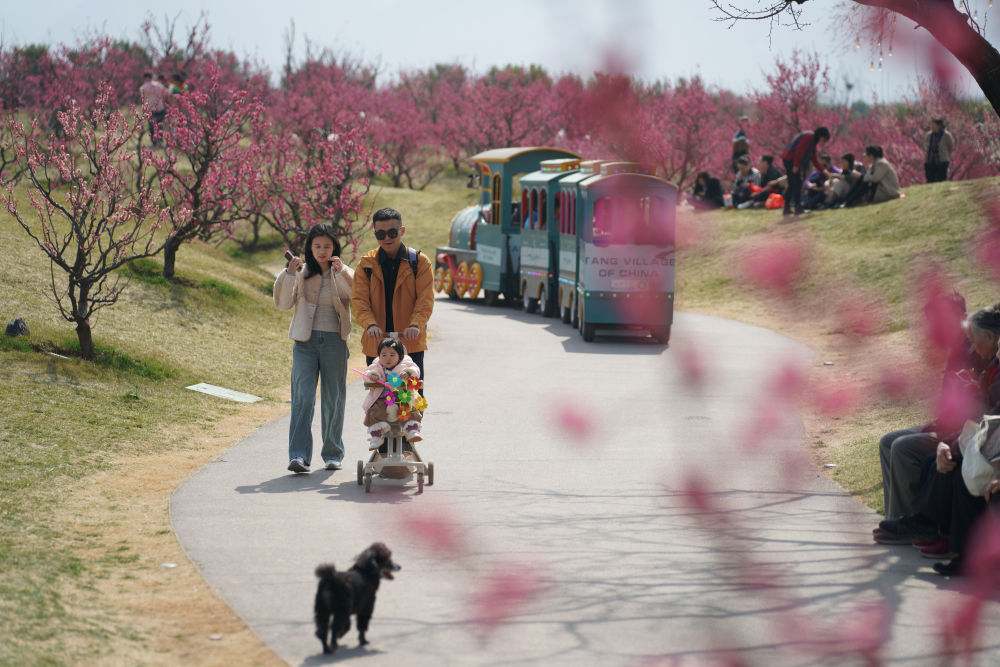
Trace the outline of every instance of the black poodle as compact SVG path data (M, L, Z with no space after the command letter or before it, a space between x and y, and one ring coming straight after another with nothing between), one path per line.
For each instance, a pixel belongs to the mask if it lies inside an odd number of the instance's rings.
M320 580L315 599L314 612L316 635L322 643L324 653L333 653L337 647L337 639L343 637L350 628L350 615L356 614L360 642L362 646L368 643L365 636L374 608L376 595L381 579L393 579L393 572L402 568L391 560L391 550L381 542L373 544L360 554L351 568L345 572L337 572L333 564L324 564L317 567L316 575Z

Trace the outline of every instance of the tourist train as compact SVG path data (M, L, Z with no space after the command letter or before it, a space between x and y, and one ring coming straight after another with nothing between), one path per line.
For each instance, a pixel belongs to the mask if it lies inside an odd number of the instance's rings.
M586 160L571 152L555 148L513 147L488 150L470 158L478 166L481 189L479 202L458 212L452 220L448 247L437 247L435 261L435 289L454 299L478 299L481 292L487 305L506 303L546 317L561 316L562 321L579 329L584 341L592 341L597 331L618 330L649 336L664 344L669 341L673 307L677 186L656 177L637 163L602 160Z

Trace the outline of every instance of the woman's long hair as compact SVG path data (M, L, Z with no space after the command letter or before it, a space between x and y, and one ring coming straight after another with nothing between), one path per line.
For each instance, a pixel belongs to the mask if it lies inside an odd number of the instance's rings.
M322 269L313 254L311 245L313 240L318 237L323 236L330 238L333 242L334 246L333 256L340 257L342 249L341 244L337 238L335 228L330 223L318 223L310 229L305 242L305 257L306 271L305 278L322 273Z

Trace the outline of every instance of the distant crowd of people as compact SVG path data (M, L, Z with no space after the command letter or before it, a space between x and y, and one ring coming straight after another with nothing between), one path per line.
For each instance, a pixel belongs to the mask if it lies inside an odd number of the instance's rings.
M747 131L749 117L740 117L737 131L734 135L731 161L732 179L727 189L721 179L704 170L698 174L687 202L697 209L737 208L763 207L783 210L784 215L798 215L810 210L847 207L885 202L902 196L897 171L886 158L882 145L870 145L865 148L860 163L852 152L844 152L835 160L821 148L831 140L829 128L822 126L798 133L780 155L781 167L777 163L774 155L762 154L754 167L750 154L750 141ZM934 118L925 137L925 174L928 183L947 180L948 170L955 144L954 136L947 130L945 118Z

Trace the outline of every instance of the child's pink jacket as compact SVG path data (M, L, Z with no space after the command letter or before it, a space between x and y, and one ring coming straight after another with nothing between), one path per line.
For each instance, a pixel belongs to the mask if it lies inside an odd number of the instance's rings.
M389 372L399 375L405 372L418 378L420 377L419 367L415 363L409 355L404 355L403 359ZM365 370L366 375L384 382L386 380L387 372L381 364L377 357L370 366ZM370 389L362 404L363 409L366 413L376 401L385 389L382 385Z

